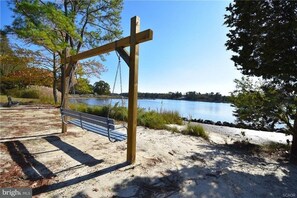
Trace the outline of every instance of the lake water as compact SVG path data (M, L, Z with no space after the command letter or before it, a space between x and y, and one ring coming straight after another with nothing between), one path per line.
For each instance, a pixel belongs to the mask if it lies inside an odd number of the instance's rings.
M221 121L234 122L235 118L232 113L234 109L230 104L226 103L199 102L197 101L173 100L159 99L138 99L138 107L144 108L147 110L153 110L162 111L166 110L171 111L178 111L181 115L183 117L195 119L200 119L216 121ZM73 103L83 103L95 106L95 105L102 106L111 104L112 105L116 104L118 101L121 106L123 101L120 99L106 99L90 98L85 99L71 99L70 102ZM123 102L124 106L128 107L128 100L124 98Z

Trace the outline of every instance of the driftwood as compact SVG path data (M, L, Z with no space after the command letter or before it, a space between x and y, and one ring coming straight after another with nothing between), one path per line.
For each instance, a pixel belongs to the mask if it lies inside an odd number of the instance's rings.
M15 106L19 105L19 102L17 101L13 101L11 96L7 96L7 99L8 101L6 106L9 107Z

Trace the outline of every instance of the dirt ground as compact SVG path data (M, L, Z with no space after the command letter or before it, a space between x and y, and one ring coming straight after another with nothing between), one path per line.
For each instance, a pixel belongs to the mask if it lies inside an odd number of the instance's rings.
M137 159L134 165L125 164L126 156L126 141L110 143L107 138L81 129L74 126L69 126L68 134L61 134L61 121L58 109L48 106L20 106L12 108L0 108L1 125L0 132L0 187L32 187L34 197L152 197L248 197L297 197L297 166L291 165L281 153L271 155L251 152L245 149L240 149L226 140L231 134L214 134L215 127L205 126L206 130L210 133L211 143L197 137L187 136L162 130L152 130L141 127L137 127ZM225 131L232 130L224 127Z

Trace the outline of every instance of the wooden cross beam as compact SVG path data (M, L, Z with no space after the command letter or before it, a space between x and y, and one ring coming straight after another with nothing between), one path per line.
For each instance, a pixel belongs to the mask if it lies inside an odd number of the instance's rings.
M65 59L63 60L62 58L62 64L67 63L65 64L69 63L69 65L66 70L65 74L67 75L65 76L69 76L71 71L71 67L73 66L73 63L75 63L79 60L81 60L106 53L116 50L122 50L126 47L131 46L131 36L129 36L119 40L94 48L93 49L82 52L75 55L69 56ZM153 31L149 29L144 31L140 32L135 35L136 39L136 44L137 44L151 40L152 40L153 36ZM127 64L127 54L122 57ZM122 56L124 54L118 53Z
M131 17L131 23L130 36L121 39L110 43L87 51L71 56L67 56L67 49L65 52L65 58L61 62L65 65L63 68L62 83L62 95L64 103L62 103L62 108L67 108L68 88L67 86L72 68L77 61L113 51L117 51L122 58L127 64L129 67L129 84L128 107L128 116L127 157L127 162L131 164L135 163L136 155L136 139L137 117L137 110L138 88L138 74L139 52L139 45L137 44L147 41L152 40L153 36L153 31L149 29L142 32L140 32L140 21L139 17ZM62 121L62 132L67 132L67 125ZM123 48L130 46L130 52L128 52Z

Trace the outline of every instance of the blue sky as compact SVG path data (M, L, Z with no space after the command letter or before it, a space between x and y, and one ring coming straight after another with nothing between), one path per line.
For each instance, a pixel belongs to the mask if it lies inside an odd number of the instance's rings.
M141 30L152 29L154 32L154 37L152 41L140 44L139 75L139 92L145 92L166 93L179 91L184 93L188 91L194 91L203 93L210 92L219 92L226 95L234 89L235 85L233 80L241 76L240 72L236 70L232 61L230 60L231 52L227 51L224 45L227 39L226 34L228 30L223 24L224 21L225 7L231 2L226 0L216 1L124 1L124 9L122 13L122 27L124 31L123 36L128 36L130 32L130 18L136 15L140 17L141 23ZM108 70L99 78L94 78L90 79L92 84L96 81L103 80L107 82L112 86L114 80L117 63L117 58L115 53L111 53L104 64ZM7 8L6 2L1 1L1 27L12 22L11 15ZM123 80L123 92L128 92L128 68L122 60ZM118 82L116 92L119 92L119 84Z

